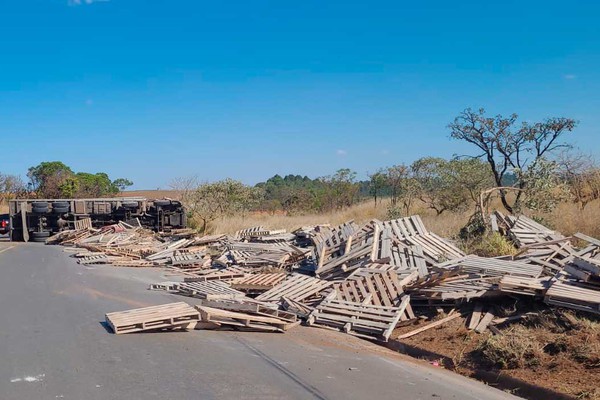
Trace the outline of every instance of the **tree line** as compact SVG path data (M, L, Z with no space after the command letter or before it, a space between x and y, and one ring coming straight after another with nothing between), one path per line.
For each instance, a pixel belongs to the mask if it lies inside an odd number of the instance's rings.
M376 205L384 198L389 199L388 215L393 218L409 214L416 201L439 214L473 209L474 216L484 215L492 199L498 197L506 212L517 213L523 210L550 211L561 201L570 200L579 204L582 209L591 201L600 198L600 168L592 158L575 152L565 139L577 127L577 121L569 118L551 117L539 122L519 122L516 113L506 117L501 115L489 116L484 110L465 109L447 126L451 139L470 143L473 154L446 159L434 157L424 157L410 164L398 164L383 168L369 175L369 180L358 181L356 172L343 168L330 175L314 179L298 175L276 176L250 187L232 179L210 183L199 183L193 180L179 180L173 185L174 189L180 190L193 215L198 216L204 228L217 218L256 210L287 214L332 211L349 207L370 197Z
M469 143L473 150L471 154L446 159L435 157L424 157L410 164L398 164L382 168L368 175L368 180L358 180L356 172L349 169L341 169L330 175L314 179L298 175L276 176L253 186L231 179L214 182L200 182L195 179L178 179L171 184L173 189L178 190L192 217L205 229L215 219L225 216L242 214L253 210L291 214L327 212L343 209L370 198L377 204L388 198L388 215L393 218L409 214L416 201L438 214L468 210L484 215L492 199L498 198L507 212L517 213L525 209L544 211L552 210L560 201L570 200L577 203L583 209L593 200L600 198L600 168L593 158L574 151L566 139L576 128L577 120L555 116L539 122L519 122L517 114L489 116L484 110L465 109L447 126L451 139ZM106 173L75 172L61 161L51 161L29 168L27 175L29 182L25 183L17 176L0 174L0 200L20 196L54 198L100 197L113 195L133 184L130 180L122 178L111 180Z
M24 181L20 176L0 173L0 202L16 198L46 198L50 199L65 198L85 198L104 197L116 194L133 185L133 182L125 178L118 178L112 181L107 174L103 172L94 173L82 172L75 172L67 165L59 161L48 161L29 168L27 174L28 182Z

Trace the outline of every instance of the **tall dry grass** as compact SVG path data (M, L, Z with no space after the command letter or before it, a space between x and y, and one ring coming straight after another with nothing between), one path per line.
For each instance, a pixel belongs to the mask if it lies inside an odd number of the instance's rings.
M365 223L374 218L382 220L387 219L386 213L389 202L384 200L375 207L373 201L366 201L344 210L319 214L293 215L273 215L265 213L252 213L245 216L235 217L227 217L213 222L211 226L211 232L232 234L241 229L256 226L262 226L269 229L284 229L291 231L303 226L328 223L334 225L353 220L359 224ZM551 213L524 213L535 218L549 227L566 235L581 232L591 236L600 238L600 200L590 203L583 212L575 203L562 203ZM454 238L458 236L460 229L466 225L474 210L457 213L446 212L439 216L433 211L427 208L422 204L416 204L409 214L417 214L421 216L428 229L443 237ZM503 210L499 202L492 205L492 209Z

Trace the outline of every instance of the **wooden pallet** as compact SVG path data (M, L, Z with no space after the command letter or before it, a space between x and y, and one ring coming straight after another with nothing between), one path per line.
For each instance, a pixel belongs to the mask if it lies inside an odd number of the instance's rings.
M249 301L245 302L241 301L225 301L203 300L201 305L207 307L236 312L249 313L254 315L258 315L277 318L290 323L294 323L298 321L297 314L280 310L268 303L264 305L256 301Z
M219 280L228 281L232 281L236 279L243 278L250 272L250 269L246 267L228 266L227 268L221 269L205 269L195 272L184 277L184 282L201 282Z
M392 332L400 320L410 300L409 296L405 296L398 307L376 306L328 298L318 305L308 318L307 323L310 326L330 328L363 338L387 342Z
M200 312L202 327L206 327L212 325L216 327L225 326L250 330L254 330L270 332L284 332L298 325L299 321L291 323L282 319L270 316L253 315L245 313L231 311L203 306L196 306L197 310Z
M91 218L81 218L83 219L76 220L74 224L75 230L82 230L90 228L92 228L92 222Z
M430 305L432 301L441 301L439 302L449 301L459 303L473 299L497 295L499 293L497 284L500 279L499 277L482 277L470 278L467 276L463 275L450 277L428 282L425 284L417 284L407 289L414 301L427 301Z
M192 297L209 300L224 299L233 299L245 297L245 294L230 287L227 283L220 281L210 281L206 282L184 282L177 285L177 291L181 294Z
M299 274L293 274L287 278L287 279L268 291L256 297L256 300L270 302L278 302L283 296L299 302L303 302L314 297L318 297L321 292L333 285L333 282L326 281L305 275Z
M188 304L181 302L129 310L125 311L109 313L105 316L107 324L110 326L115 334L119 334L163 329L185 328L199 321L199 312Z
M570 281L563 281L555 280L547 291L544 301L548 304L583 311L600 314L600 290L594 289L581 283Z
M551 278L532 278L508 276L504 276L500 281L499 286L499 290L504 293L511 293L532 296L544 296L551 282L550 283Z
M403 287L399 280L395 271L377 271L366 276L358 277L352 277L333 286L337 293L338 299L350 302L364 303L366 299L368 304L388 306L394 306L398 304L400 300L400 296L403 292Z
M264 273L248 275L232 283L231 287L237 290L257 292L264 291L271 289L286 279L287 274L282 272L283 273Z
M479 257L474 255L470 255L460 259L452 260L442 264L437 265L438 268L447 269L454 269L458 267L462 271L469 274L491 276L503 276L507 275L524 277L529 278L538 278L544 270L543 266L530 264L522 262L499 259Z
M166 282L162 282L151 284L149 285L148 289L151 290L160 290L165 291L176 292L177 288L180 283L178 282L174 282L168 281Z

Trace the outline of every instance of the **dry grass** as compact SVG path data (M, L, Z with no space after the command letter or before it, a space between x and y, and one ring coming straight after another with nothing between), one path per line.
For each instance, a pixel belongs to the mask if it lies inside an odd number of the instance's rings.
M544 352L544 345L531 336L529 330L522 326L518 325L503 332L503 335L487 335L480 343L476 350L480 357L491 366L500 369L509 369L530 368L540 366L548 356Z
M284 229L292 231L303 226L322 224L326 224L337 225L350 220L353 220L358 223L363 223L374 218L381 219L385 219L387 204L383 203L375 206L373 202L364 202L348 209L322 214L287 215L277 214L273 215L268 213L251 213L245 216L229 217L224 218L214 221L211 225L211 232L232 234L241 229L256 226L262 226L269 229Z
M238 230L252 226L263 226L267 228L293 230L302 226L308 225L328 223L336 225L349 220L353 220L359 224L364 223L374 218L385 220L388 201L383 201L375 207L373 201L367 201L344 210L320 214L288 215L261 213L252 213L243 217L227 217L214 222L211 231L221 233L233 233ZM570 235L577 232L582 232L594 237L600 237L600 201L591 202L582 212L574 203L562 203L553 213L532 215L537 219L551 228L557 230L566 235ZM438 217L433 211L426 208L422 204L417 204L410 213L420 215L428 229L443 237L456 238L463 227L468 223L472 210L460 213L444 213ZM505 243L495 243L506 248ZM494 244L494 238L490 238L490 244ZM502 210L498 203L497 208Z
M577 205L570 203L562 203L552 213L539 215L552 228L566 235L571 235L578 232L581 232L594 237L600 237L600 199L588 204L584 210L580 210Z

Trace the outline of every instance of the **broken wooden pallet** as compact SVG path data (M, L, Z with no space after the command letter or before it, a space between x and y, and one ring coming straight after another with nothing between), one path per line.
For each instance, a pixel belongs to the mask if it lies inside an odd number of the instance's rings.
M248 275L245 277L232 282L231 287L237 290L248 292L263 292L271 289L281 282L286 278L287 274L282 272L280 273L263 273Z
M377 271L366 276L350 278L334 285L336 291L340 300L359 303L363 303L366 299L370 299L367 304L389 306L396 306L400 301L399 297L403 292L403 287L399 280L396 271Z
M209 300L222 299L232 299L245 297L245 294L230 287L227 283L220 281L209 281L205 282L184 282L177 285L177 291L181 294L192 297Z
M565 281L555 280L547 291L544 301L548 304L561 307L569 308L577 310L600 314L600 290L596 289L581 283L570 281Z
M162 329L187 328L190 324L195 324L199 319L199 312L191 306L182 302L128 310L127 311L107 313L105 317L107 323L112 329L115 334L119 334Z
M270 332L283 332L297 326L299 322L290 322L276 317L270 316L253 315L248 313L236 312L220 309L203 306L198 306L195 308L200 312L201 322L197 327L209 329L224 326L249 330L254 330Z
M500 291L506 293L510 293L533 296L539 296L543 297L550 284L550 278L532 278L508 276L504 276L500 281L499 286Z
M328 298L321 302L309 316L307 322L308 326L315 326L336 329L355 336L380 341L387 342L392 332L400 320L408 305L410 300L409 296L405 296L398 307L377 306L351 302L335 299Z
M269 303L264 305L257 301L229 301L207 300L203 300L201 305L207 307L230 311L277 318L284 321L291 323L297 322L297 314L280 310Z
M256 300L270 302L278 302L283 296L299 302L304 302L316 298L320 300L319 294L334 284L332 282L326 281L316 278L296 273L291 275L285 280L270 290L256 297Z

